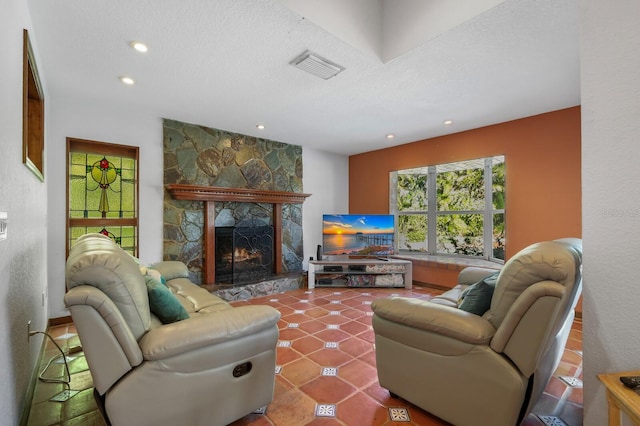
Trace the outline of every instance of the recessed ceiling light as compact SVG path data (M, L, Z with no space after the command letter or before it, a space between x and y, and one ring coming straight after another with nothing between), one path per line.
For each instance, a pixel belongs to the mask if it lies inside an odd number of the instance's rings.
M449 125L453 124L453 121L449 119L447 120L446 120L442 123L445 125Z
M144 53L148 51L148 46L141 42L133 41L130 43L131 47L140 52Z
M392 139L396 136L393 134L387 134L386 137L388 139Z
M257 127L257 128L261 130L265 128L265 126L261 124L259 124L255 126Z
M130 77L126 76L122 76L118 78L122 81L121 82L127 85L132 85L136 82Z

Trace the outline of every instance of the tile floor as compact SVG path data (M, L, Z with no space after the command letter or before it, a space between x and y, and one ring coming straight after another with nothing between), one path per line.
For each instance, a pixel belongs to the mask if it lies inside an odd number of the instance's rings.
M392 294L428 299L440 292L429 288L414 287L413 290L391 289L316 288L310 292L304 289L238 302L233 304L270 304L282 313L278 347L274 398L264 414L251 414L233 423L233 426L254 425L258 426L347 425L352 426L405 425L447 425L447 423L400 399L393 399L377 382L370 303L376 298L388 296ZM523 426L576 426L582 424L582 323L576 320L560 365L533 413L523 422ZM34 393L28 424L34 426L61 425L105 425L96 407L92 392L92 381L83 352L71 354L68 362L71 374L71 389L79 392L65 402L51 402L51 398L65 389L65 385L38 381ZM52 327L49 332L64 351L80 345L73 324ZM42 358L42 368L59 352L52 343L47 342ZM63 377L65 365L53 362L46 372L45 377Z

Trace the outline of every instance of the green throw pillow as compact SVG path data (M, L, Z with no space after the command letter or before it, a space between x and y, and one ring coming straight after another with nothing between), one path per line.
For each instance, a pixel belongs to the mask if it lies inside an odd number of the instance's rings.
M151 275L145 275L145 280L149 298L149 304L151 312L157 316L163 324L173 323L185 319L190 318L185 308L181 305L179 301L169 288L160 281Z
M471 285L462 292L462 301L457 308L481 316L490 308L491 301L499 273L497 272L476 283Z

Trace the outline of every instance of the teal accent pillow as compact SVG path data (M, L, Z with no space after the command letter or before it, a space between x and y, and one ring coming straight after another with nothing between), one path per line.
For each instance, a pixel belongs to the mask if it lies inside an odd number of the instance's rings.
M185 308L182 306L177 298L166 285L152 275L146 274L145 279L149 300L149 304L151 312L158 317L163 324L173 323L185 319L190 318Z
M462 292L462 300L458 307L459 309L481 316L490 308L492 298L499 273L497 272L476 283L471 285Z

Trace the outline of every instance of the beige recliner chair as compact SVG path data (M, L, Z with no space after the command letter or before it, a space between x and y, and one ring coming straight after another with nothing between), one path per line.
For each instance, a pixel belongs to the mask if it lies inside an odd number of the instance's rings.
M479 268L468 268L460 272L458 287L430 301L398 297L375 300L372 305L379 384L392 393L457 426L513 426L519 424L535 405L560 361L574 317L574 309L581 292L581 270L582 244L580 239L563 239L532 244L506 262L497 278L489 309L481 316L457 308L460 293L468 286L496 271Z
M99 403L112 425L225 425L270 403L274 392L275 351L280 313L270 306L248 306L234 307L189 281L187 268L182 262L159 262L152 267L163 275L169 289L188 313L188 318L164 325L151 311L145 277L135 259L108 238L98 234L90 234L80 238L71 250L66 267L67 294L64 299L71 312L90 369Z

